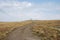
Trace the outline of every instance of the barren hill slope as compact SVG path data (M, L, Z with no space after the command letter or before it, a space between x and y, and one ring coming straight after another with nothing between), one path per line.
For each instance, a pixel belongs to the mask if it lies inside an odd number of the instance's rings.
M25 25L17 27L11 31L10 33L7 34L7 37L4 39L3 40L60 40L60 21L33 21L31 22L31 21L28 21L29 23L26 24L24 22L23 24L25 24ZM27 22L27 21L26 21Z

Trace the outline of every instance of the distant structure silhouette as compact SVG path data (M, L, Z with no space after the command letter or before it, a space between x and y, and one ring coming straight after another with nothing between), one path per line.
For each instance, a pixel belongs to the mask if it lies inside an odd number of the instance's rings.
M33 21L31 17L31 21L32 27L34 24L34 19Z

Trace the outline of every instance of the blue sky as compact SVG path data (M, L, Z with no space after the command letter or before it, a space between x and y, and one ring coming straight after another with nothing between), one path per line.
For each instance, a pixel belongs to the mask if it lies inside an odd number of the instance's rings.
M0 0L0 21L20 21L32 19L35 20L60 20L60 0Z

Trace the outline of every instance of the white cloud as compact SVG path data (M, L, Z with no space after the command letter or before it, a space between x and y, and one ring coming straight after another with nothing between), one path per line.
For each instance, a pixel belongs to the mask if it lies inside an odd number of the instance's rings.
M58 12L56 10L60 10L60 6L54 3L42 3L42 4L35 4L36 3L26 2L25 0L24 2L18 2L18 1L16 1L15 0L13 1L11 0L11 1L8 1L8 0L7 1L2 1L2 2L0 2L0 15L1 17L0 17L0 21L20 21L21 20L31 19L32 18L32 19L36 19L39 20L40 19L40 20L44 20L44 19L60 19L59 17L60 17L60 14L58 14ZM60 13L60 12L59 13Z

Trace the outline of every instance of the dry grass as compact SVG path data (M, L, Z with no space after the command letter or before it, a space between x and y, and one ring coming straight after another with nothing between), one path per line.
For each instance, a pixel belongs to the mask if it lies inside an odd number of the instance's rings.
M33 30L33 34L41 38L41 40L60 40L60 21L45 21L39 22L38 20L37 24L39 25L33 26L32 32Z
M0 22L0 40L6 37L7 34L16 28L19 27L29 24L31 22L26 21L28 22L24 21L22 22Z
M39 37L43 40L60 40L60 20L49 20L51 21L45 20L40 21L42 20L33 20L33 24L35 24L37 25L34 25L33 29L31 30L33 30L33 34L38 36ZM18 27L20 27L28 24L32 22L30 21L24 21L22 22L0 22L0 39L5 38L3 37L7 37L5 36L14 29Z

